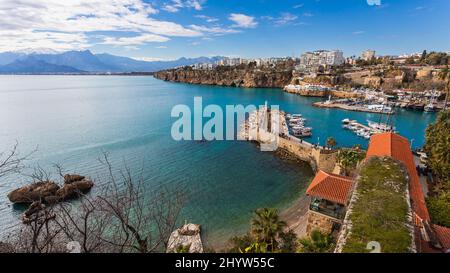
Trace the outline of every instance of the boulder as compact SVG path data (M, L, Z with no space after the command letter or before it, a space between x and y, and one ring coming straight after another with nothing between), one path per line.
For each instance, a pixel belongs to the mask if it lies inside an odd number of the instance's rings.
M84 179L84 180L72 182L68 184L66 184L56 192L56 196L61 200L66 200L71 199L77 197L81 194L87 193L93 186L94 184L92 181Z
M81 181L85 179L85 176L83 176L75 174L67 174L65 175L64 176L64 183L66 184L70 184L74 182Z
M166 250L167 253L172 253L177 252L178 247L189 247L189 253L203 253L203 246L200 233L200 225L189 223L180 228L173 231L170 237L168 242L168 246Z
M22 215L23 219L29 219L29 217L36 213L45 208L45 206L39 201L34 201L29 207Z
M14 253L15 251L14 246L11 244L3 242L0 241L0 253Z
M43 200L47 197L55 195L60 188L55 182L49 181L42 181L40 182L36 182L26 186L20 188L15 190L8 194L9 200L14 203L32 203L35 201L39 201Z

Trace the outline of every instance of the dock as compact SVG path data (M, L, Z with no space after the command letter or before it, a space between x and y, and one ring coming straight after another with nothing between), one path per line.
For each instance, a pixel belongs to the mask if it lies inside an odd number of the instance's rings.
M365 112L370 113L385 114L390 115L394 114L394 111L390 111L374 109L371 109L367 107L350 105L343 103L325 101L327 102L319 102L313 103L313 106L321 108L334 108L346 110L350 111Z

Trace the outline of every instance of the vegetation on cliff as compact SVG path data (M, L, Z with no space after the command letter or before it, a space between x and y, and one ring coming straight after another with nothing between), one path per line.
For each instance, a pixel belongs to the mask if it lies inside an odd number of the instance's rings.
M408 203L406 197L406 192L408 183L404 172L400 164L392 159L388 158L371 158L369 162L362 168L358 181L357 192L357 198L353 205L349 219L351 222L351 231L349 232L343 252L354 253L359 253L370 252L367 248L367 244L372 241L380 243L382 253L402 253L409 252L412 243L412 239L410 231L408 227Z
M432 222L443 226L450 227L450 109L445 112L441 112L438 117L435 123L428 126L426 133L426 143L424 148L428 156L428 165L432 170L435 182L431 189L430 196L427 200L427 204Z

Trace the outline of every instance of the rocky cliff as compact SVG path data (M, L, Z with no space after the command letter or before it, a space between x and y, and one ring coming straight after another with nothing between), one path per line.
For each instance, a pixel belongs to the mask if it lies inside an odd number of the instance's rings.
M221 67L211 70L196 70L189 68L184 68L161 71L154 74L156 78L167 81L187 83L239 87L250 87L273 88L282 88L291 82L292 76L292 69L250 69L246 67L242 68L236 67Z

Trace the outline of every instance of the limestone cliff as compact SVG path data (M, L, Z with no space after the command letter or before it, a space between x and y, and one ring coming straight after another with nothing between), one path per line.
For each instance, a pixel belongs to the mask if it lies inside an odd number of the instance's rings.
M187 67L183 68L161 71L154 74L156 78L167 81L187 83L239 87L250 87L273 88L282 88L291 82L292 76L292 69L250 69L246 67L241 68L237 67L221 67L210 70L195 70Z

